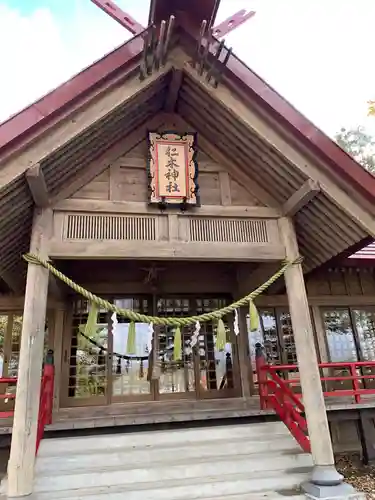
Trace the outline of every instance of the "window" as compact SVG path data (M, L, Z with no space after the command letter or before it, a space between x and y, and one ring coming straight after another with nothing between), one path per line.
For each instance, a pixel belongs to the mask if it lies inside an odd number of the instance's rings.
M323 309L323 314L327 339L329 354L331 362L358 361L370 361L375 360L375 308L370 307L338 308Z

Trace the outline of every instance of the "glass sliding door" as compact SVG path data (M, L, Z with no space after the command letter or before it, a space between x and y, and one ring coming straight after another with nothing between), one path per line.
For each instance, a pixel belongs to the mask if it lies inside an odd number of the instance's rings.
M239 396L240 382L236 337L232 330L233 318L223 319L227 327L227 342L224 351L220 352L216 349L216 321L202 323L196 345L190 345L195 328L195 324L180 328L182 337L180 359L174 360L174 349L175 327L155 324L152 331L147 323L135 323L135 353L128 354L129 320L104 311L99 311L95 330L88 335L85 331L89 310L89 306L86 300L77 299L73 304L70 326L64 341L64 353L61 397L64 406L107 405L112 403L169 399L201 399ZM185 317L219 309L228 303L228 299L220 297L174 296L150 296L133 297L112 297L108 299L119 307L132 310L147 315L156 315L160 317Z
M371 307L338 307L334 308L324 308L323 312L330 362L340 362L371 361L375 361L375 309ZM364 375L375 375L375 370L368 368L357 370ZM352 383L350 381L337 383L342 388L352 388ZM370 379L365 381L363 385L366 387L375 387L374 381ZM334 371L344 375L349 374L347 370L338 369Z
M151 377L149 372L153 338L148 323L135 323L135 352L132 354L127 353L128 338L129 326L130 322L125 318L111 315L110 322L110 339L109 360L111 372L111 376L112 402L144 400L152 399ZM114 299L115 305L121 308L128 309L146 315L150 314L151 306L151 299L146 297L138 298L124 298Z

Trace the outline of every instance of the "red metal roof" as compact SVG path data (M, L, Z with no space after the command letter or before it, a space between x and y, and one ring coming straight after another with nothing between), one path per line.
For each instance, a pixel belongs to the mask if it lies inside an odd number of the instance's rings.
M78 100L83 98L89 93L117 74L121 70L128 66L132 59L141 53L143 46L143 40L139 37L133 37L129 41L105 56L101 59L79 73L34 103L12 116L4 122L0 124L0 158L4 150L23 139L25 135L33 133L38 128L45 124L44 123L65 110L69 105Z
M375 242L374 242L369 245L358 251L349 257L351 259L367 259L371 260L375 259Z
M228 74L251 96L288 127L299 140L303 140L314 152L320 154L331 166L333 170L350 182L352 186L373 202L375 195L375 177L366 171L351 157L300 113L261 78L236 57L232 56L228 62ZM34 135L43 124L44 128L48 121L62 113L71 105L102 84L106 79L110 79L120 68L127 65L141 52L143 43L141 37L135 37L44 97L9 119L0 125L0 158L4 152L14 148L29 135ZM177 21L193 35L202 18L214 20L221 0L192 0L188 3L184 0L152 0L150 10L150 16L153 11L155 21L159 21L161 16L167 16L180 10L182 14Z

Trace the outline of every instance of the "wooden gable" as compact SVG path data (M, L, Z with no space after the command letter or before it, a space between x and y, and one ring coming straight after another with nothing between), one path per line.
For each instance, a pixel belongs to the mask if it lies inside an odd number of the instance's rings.
M148 201L147 159L149 153L146 138L125 154L118 157L111 165L101 172L92 180L73 193L69 198L85 200L103 200L127 202L139 202L144 203ZM198 184L199 184L200 200L202 205L243 206L266 206L256 195L257 191L257 185L251 182L244 184L238 181L235 174L228 172L228 169L198 146L198 153L197 157L199 173ZM163 126L168 130L176 128L176 123L181 123L181 118L172 116ZM192 130L185 123L185 129Z

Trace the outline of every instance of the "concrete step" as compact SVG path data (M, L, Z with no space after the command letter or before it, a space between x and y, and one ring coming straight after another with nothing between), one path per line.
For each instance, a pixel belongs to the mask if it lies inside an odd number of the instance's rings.
M36 463L36 472L33 499L40 500L137 500L302 500L299 486L310 477L312 466L311 456L302 452L283 423L271 422L256 424L230 425L145 432L118 433L80 437L47 439L42 441Z
M225 498L221 496L211 497L203 500L306 500L306 496L300 493L299 489L294 490L287 490L285 489L280 492L271 491L267 491L257 492L253 494L252 493L248 493L236 495L225 496Z
M229 458L223 456L221 460L213 456L210 461L196 460L192 462L188 460L181 461L178 456L176 463L171 456L169 461L155 466L132 467L131 453L123 467L110 467L104 462L101 466L84 468L79 467L74 471L67 471L52 475L38 475L35 485L35 491L56 491L65 489L68 482L70 489L78 489L86 487L96 488L108 485L124 485L139 484L159 481L163 483L180 479L189 479L194 483L205 477L241 473L254 476L267 470L271 476L273 472L283 471L288 472L298 469L312 467L311 456L307 454L273 455L272 454L256 455L250 458L244 454Z
M41 444L39 455L44 457L47 456L54 456L69 455L79 453L83 451L87 452L96 450L101 451L101 450L125 448L132 449L135 447L159 448L161 445L166 446L169 444L177 447L183 444L192 443L198 443L207 440L209 435L209 442L217 441L228 442L233 439L240 439L245 440L253 438L258 438L262 435L268 438L280 435L288 436L290 434L282 422L271 422L270 423L252 424L232 426L228 425L201 428L168 430L119 434L110 434L91 437L76 437L61 439L44 439Z
M126 485L104 485L100 487L86 487L76 491L67 480L65 484L69 489L54 491L35 492L35 500L84 500L125 500L174 500L227 500L228 496L239 496L239 500L243 500L241 496L247 499L251 493L253 500L267 497L271 500L277 500L278 491L298 492L300 484L308 479L310 470L302 470L297 472L279 471L276 475L270 476L269 472L265 471L252 477L248 473L222 474L202 478L198 481L190 478L181 478L169 481ZM295 500L299 496L288 495ZM285 500L288 496L281 494ZM273 493L274 499L270 494Z
M168 461L173 457L173 461L189 461L214 457L219 458L233 456L257 456L272 451L273 456L281 451L283 455L300 454L301 451L296 442L289 436L277 435L271 440L264 435L260 435L250 440L234 439L227 442L206 440L195 444L182 444L178 446L169 445L157 448L144 446L134 447L130 452L127 446L125 449L114 449L110 447L104 450L99 450L88 451L82 448L81 453L76 453L72 455L65 455L62 461L61 455L55 456L45 455L42 447L36 465L36 474L46 475L57 472L74 471L79 469L100 467L104 465L110 467L127 468L131 452L131 466L136 468L138 464L153 465ZM58 442L55 447L58 449Z

